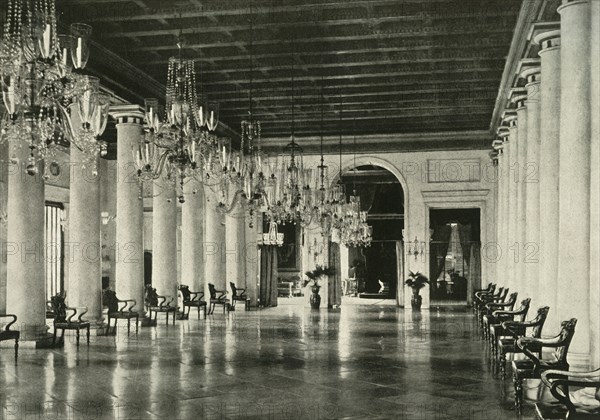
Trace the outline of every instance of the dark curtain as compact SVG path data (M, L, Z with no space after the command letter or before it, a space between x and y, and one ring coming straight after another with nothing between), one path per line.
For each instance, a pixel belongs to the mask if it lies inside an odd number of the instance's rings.
M278 278L277 259L277 247L273 246L265 246L261 248L260 286L260 301L263 306L277 306L277 296L278 292L277 285Z
M341 265L340 244L333 242L329 242L329 267L334 269L335 271L333 275L329 276L328 283L328 305L341 305L341 296L342 292L341 288L342 270Z
M464 261L470 264L471 242L472 242L471 237L471 233L472 229L470 224L466 224L458 223L458 230L459 238L463 254Z
M444 269L445 261L449 246L452 228L448 225L439 225L434 227L431 246L432 247L430 259L430 272L431 276L430 280L434 282L437 280Z

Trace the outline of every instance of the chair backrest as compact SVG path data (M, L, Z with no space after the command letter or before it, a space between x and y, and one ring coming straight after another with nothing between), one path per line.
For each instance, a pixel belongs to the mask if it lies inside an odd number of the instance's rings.
M506 301L506 298L509 292L509 288L504 288L500 294L499 292L499 297L500 301Z
M491 296L493 297L491 298L497 298L501 297L504 290L504 287L501 287L494 291L497 292Z
M216 299L216 290L214 284L210 283L208 283L208 286L211 300L212 299Z
M557 362L562 363L567 363L567 357L568 351L574 335L575 329L577 322L577 318L573 318L563 323L561 330L559 334L559 342L562 344L554 349L554 356Z
M232 296L233 298L237 297L237 289L234 283L232 282L230 282L230 287L232 291Z
M550 308L547 306L543 307L540 307L537 312L536 316L532 322L534 323L534 327L532 329L531 336L534 338L541 338L542 330L546 320Z
M114 312L118 311L118 300L116 296L116 292L112 290L108 289L104 290L102 295L103 305L107 306L109 311L110 312Z
M148 283L145 287L145 303L149 306L153 306L158 305L158 295L155 288L154 288L149 284Z
M531 298L527 298L527 299L522 300L520 308L517 310L520 314L516 320L520 322L524 322L526 318L529 308L530 308Z
M514 310L514 307L517 300L518 294L517 292L513 292L515 293L511 293L507 301L505 302L509 304L508 309L509 310L511 311Z
M191 294L189 288L189 286L185 285L180 285L179 288L179 290L182 296L183 302L187 302L191 301Z
M494 283L490 283L489 292L493 293L494 292L496 288L496 284Z
M54 314L54 322L62 322L66 321L66 307L64 295L58 294L51 297L51 302L52 310Z

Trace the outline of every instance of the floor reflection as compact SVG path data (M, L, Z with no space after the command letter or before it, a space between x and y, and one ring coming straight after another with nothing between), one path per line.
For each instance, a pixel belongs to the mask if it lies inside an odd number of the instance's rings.
M467 309L453 308L414 312L390 306L354 305L335 310L314 311L302 306L289 305L257 311L236 311L229 315L215 314L204 320L191 319L168 326L161 322L155 328L141 328L138 337L120 329L116 337L94 337L89 348L84 344L78 351L73 340L66 339L64 349L34 350L22 347L18 366L13 365L12 352L0 348L0 385L1 419L42 418L101 418L140 419L153 418L260 419L351 418L448 419L514 419L509 381L505 385L507 397L503 397L503 385L492 377L481 342L475 332L472 315ZM521 419L533 418L530 403Z

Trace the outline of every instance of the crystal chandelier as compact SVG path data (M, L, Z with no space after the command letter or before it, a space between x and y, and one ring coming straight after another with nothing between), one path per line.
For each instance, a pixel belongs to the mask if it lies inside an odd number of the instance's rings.
M299 223L303 226L310 224L313 218L312 193L310 187L313 176L313 170L304 166L302 149L295 140L295 113L294 69L292 65L291 92L292 105L291 110L291 141L284 149L281 159L277 163L274 190L268 211L269 219L278 223Z
M71 35L58 35L55 0L9 0L0 53L1 80L3 101L6 109L5 115L1 123L0 140L8 141L30 149L26 169L31 176L37 173L37 162L45 159L47 165L58 149L66 147L69 141L88 155L88 160L93 162L99 153L106 153L106 144L96 140L103 130L104 106L107 100L91 87L88 79L80 74L89 59L91 27L84 24L71 24ZM76 103L75 111L79 113L83 124L81 130L72 126L70 105ZM90 108L85 105L96 104Z
M245 207L248 213L250 227L253 227L254 214L265 205L266 195L266 180L263 171L263 164L267 160L262 151L261 136L261 122L255 118L253 112L253 79L254 71L253 48L253 20L250 19L250 30L251 34L249 52L250 66L249 70L250 80L248 92L248 116L241 121L239 152L232 153L230 140L219 142L219 153L222 172L220 187L220 201L219 205L226 213L232 210L236 202L241 202ZM235 159L231 157L236 155Z
M184 204L183 185L191 179L203 180L203 167L213 155L216 148L217 138L212 133L218 126L218 105L214 103L199 103L196 87L195 61L181 58L184 41L181 31L177 45L179 51L178 56L169 58L166 92L166 105L164 109L159 105L158 100L153 98L145 100L145 121L147 126L145 136L138 146L134 148L133 153L138 175L143 181L162 179L169 185L175 180L179 181L179 202Z
M372 239L372 227L367 224L367 211L361 211L361 206L360 197L357 193L356 186L357 165L356 164L356 136L354 136L354 152L353 179L353 194L349 197L349 201L342 206L343 215L340 221L339 234L342 243L349 247L367 247L371 245Z

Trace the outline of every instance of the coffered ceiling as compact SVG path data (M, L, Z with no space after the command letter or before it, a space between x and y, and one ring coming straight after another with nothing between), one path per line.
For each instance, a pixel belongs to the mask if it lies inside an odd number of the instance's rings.
M324 97L323 132L326 137L357 135L357 141L393 134L422 136L432 134L443 145L444 133L464 133L471 147L489 146L491 118L522 0L368 0L358 1L336 0L191 0L174 2L162 0L58 0L63 22L83 21L92 25L95 44L90 61L90 70L102 75L105 85L127 100L142 104L144 97L163 97L168 58L177 53L177 40L181 30L186 42L184 55L197 61L196 69L204 96L220 103L221 119L233 137L248 110L248 90L253 79L254 114L262 123L263 139L289 139L292 113L291 87L293 74L295 93L295 132L298 139L317 139L321 131L321 89ZM250 72L250 52L254 55L254 71ZM450 143L461 136L448 135ZM340 101L343 119L340 124Z

